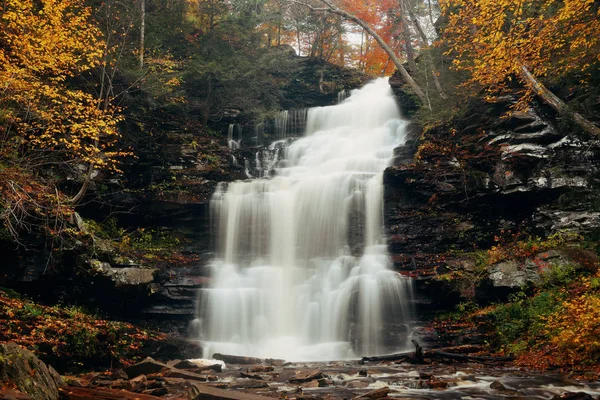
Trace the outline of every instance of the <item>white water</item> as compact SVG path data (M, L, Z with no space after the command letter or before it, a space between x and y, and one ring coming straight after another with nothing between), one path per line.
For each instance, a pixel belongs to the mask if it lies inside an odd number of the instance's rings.
M200 339L204 345L204 357L220 353L303 361L346 359L364 355L374 355L400 350L406 346L409 316L410 281L391 270L382 228L382 171L391 163L393 149L404 142L406 122L401 118L387 79L379 79L358 90L337 106L309 109L305 136L283 149L274 178L235 182L218 188L211 202L211 211L218 234L218 256L212 263L211 287L202 290L200 311L196 324L200 326Z

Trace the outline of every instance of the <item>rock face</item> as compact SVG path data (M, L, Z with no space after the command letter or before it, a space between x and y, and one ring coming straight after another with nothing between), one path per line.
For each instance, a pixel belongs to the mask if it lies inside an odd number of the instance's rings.
M62 384L62 380L58 374L52 367L48 367L31 352L18 346L12 342L5 344L0 344L0 386L7 387L15 387L19 391L28 395L32 400L58 400L59 396L59 388Z
M396 149L396 163L385 171L385 222L390 251L396 268L403 273L427 279L463 266L457 254L491 247L497 238L508 233L535 235L544 237L559 232L582 234L600 232L600 205L598 201L600 169L600 141L584 138L572 129L557 125L556 116L541 107L507 114L514 100L508 96L495 104L479 104L464 118L426 132L427 143L421 143L417 150L413 140L408 147ZM510 290L539 279L539 267L506 261L491 267L489 286ZM430 281L421 287L427 292L436 292L440 288Z

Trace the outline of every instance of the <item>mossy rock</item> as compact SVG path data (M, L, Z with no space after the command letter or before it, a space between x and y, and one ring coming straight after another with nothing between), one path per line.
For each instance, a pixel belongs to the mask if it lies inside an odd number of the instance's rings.
M59 386L63 385L62 379L59 375L52 367L48 367L41 361L30 351L22 348L13 342L4 344L0 344L0 386L9 387L14 387L20 391L27 394L34 400L59 400Z

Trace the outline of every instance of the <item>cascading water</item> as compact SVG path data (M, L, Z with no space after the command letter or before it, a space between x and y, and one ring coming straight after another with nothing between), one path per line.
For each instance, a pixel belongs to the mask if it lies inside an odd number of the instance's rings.
M212 262L211 286L202 290L198 319L205 358L216 352L261 357L281 358L292 361L308 361L346 359L362 355L376 355L404 349L408 340L410 313L409 300L411 289L410 281L391 270L382 227L382 174L392 158L394 148L403 143L407 123L402 120L387 80L381 78L354 92L339 105L308 110L306 134L283 149L273 178L236 182L218 187L211 202L212 219L217 228L218 257Z

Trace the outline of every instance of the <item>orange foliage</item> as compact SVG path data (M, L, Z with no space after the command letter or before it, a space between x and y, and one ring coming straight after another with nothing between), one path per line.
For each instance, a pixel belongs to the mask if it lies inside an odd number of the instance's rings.
M342 0L340 6L367 23L393 48L398 44L396 39L397 35L398 24L394 17L398 10L399 4L397 0L366 0L362 1L350 0ZM362 46L361 53L356 55L360 68L369 73L378 74L390 75L394 72L395 67L383 49L376 43L374 39L365 34L366 38Z
M570 370L583 368L600 374L600 366L597 362L600 356L600 272L593 277L586 277L564 292L568 295L557 312L543 318L544 322L543 336L547 339L538 343L530 350L520 355L518 363L525 366L541 369L556 367Z
M129 323L108 321L96 318L76 308L52 307L43 306L30 301L11 298L0 290L0 343L13 341L31 350L41 356L84 362L100 363L102 357L106 363L115 360L126 365L132 363L142 355L142 348L147 342L164 340L166 335L139 330Z

